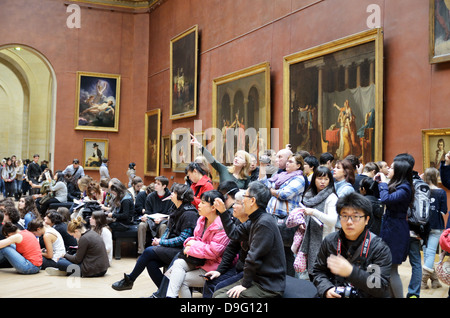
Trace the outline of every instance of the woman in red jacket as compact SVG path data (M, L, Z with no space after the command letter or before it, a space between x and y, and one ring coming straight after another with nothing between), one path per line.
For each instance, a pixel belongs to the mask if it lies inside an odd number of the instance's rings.
M212 182L208 175L208 172L204 170L200 164L196 162L193 162L188 165L186 169L186 173L192 183L191 188L194 193L194 199L192 203L197 209L201 201L201 197L203 193L214 189Z

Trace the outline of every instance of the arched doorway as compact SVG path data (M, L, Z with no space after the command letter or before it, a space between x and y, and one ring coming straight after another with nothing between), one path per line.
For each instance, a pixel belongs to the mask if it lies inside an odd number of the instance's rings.
M48 60L39 52L27 46L13 44L0 46L0 112L2 120L0 127L0 158L9 157L13 155L20 159L31 159L35 153L40 154L40 160L49 160L49 167L53 166L54 141L55 131L56 79L54 71Z

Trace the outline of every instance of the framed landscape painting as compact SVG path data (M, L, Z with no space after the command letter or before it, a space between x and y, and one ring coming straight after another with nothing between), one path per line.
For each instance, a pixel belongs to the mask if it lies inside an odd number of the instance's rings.
M155 109L150 111L146 112L145 117L145 145L144 152L145 150L144 159L144 175L149 176L159 176L160 150L160 139L161 117L161 109Z
M318 157L325 152L331 152L336 159L342 159L351 154L356 155L362 162L377 161L382 159L383 87L383 30L377 28L331 42L293 54L284 58L283 98L284 102L284 121L286 125L283 134L284 144L291 144L293 151L305 150Z
M75 130L81 130L102 131L117 132L119 128L119 115L120 93L120 75L81 72L77 72L77 97L75 115Z
M195 116L197 113L197 78L198 56L198 26L196 25L181 34L173 38L170 42L170 118L171 120Z
M83 143L83 161L82 165L85 170L99 170L100 167L104 158L108 158L109 144L109 139L84 138Z

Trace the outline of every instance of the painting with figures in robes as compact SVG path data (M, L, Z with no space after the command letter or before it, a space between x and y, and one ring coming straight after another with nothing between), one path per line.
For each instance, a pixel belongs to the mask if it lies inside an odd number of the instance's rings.
M323 152L329 152L337 159L343 159L350 155L356 155L364 163L381 159L382 141L382 29L374 29L365 32L335 41L285 57L284 94L285 122L289 122L289 128L284 131L284 143L291 145L293 151L305 150L318 158Z

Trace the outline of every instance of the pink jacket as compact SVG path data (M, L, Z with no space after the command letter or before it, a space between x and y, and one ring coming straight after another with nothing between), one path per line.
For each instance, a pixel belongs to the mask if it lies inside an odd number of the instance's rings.
M206 259L205 264L201 268L208 272L209 271L216 270L221 261L223 253L229 242L229 239L224 230L220 217L216 217L213 223L203 232L204 227L207 219L201 215L197 221L197 224L194 230L194 236L190 237L185 240L184 245L193 239L195 243L191 245L188 251L188 255L200 258Z

